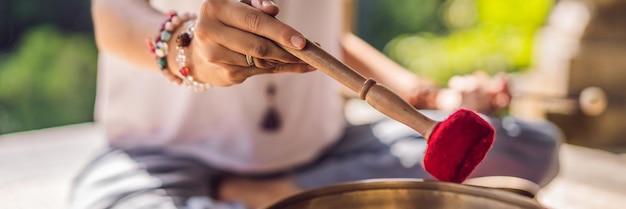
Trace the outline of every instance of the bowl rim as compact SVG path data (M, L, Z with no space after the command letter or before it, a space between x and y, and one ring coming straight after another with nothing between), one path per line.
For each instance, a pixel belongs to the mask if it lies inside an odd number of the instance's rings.
M495 200L509 204L518 205L523 208L544 208L536 200L525 196L498 189L473 185L469 185L431 180L404 178L382 178L378 179L372 179L357 181L343 183L306 190L278 200L267 206L261 208L266 209L277 209L313 198L328 196L349 192L354 192L368 190L408 189L423 190L439 190L461 194L475 196Z

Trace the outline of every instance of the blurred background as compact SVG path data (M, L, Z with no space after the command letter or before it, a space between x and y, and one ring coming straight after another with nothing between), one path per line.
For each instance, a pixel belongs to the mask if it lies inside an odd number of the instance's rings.
M554 2L550 0L503 1L495 0L397 0L391 1L369 0L355 1L358 25L354 26L357 34L409 69L432 78L444 85L452 75L469 73L478 69L492 73L525 71L531 63L531 53L536 30L543 25L548 13ZM90 17L89 0L75 0L42 1L38 0L1 0L0 5L0 134L91 121L94 98L96 59L97 54L93 40L92 25Z
M0 0L0 134L91 121L92 117L95 89L96 61L97 51L94 43L90 13L90 0L64 0L54 1L32 0Z
M626 1L622 0L348 0L354 7L355 25L351 26L355 33L408 69L433 79L443 87L452 76L484 71L492 75L502 72L510 73L514 98L511 107L503 113L528 120L548 120L556 124L563 132L568 145L578 145L562 151L565 167L561 168L561 174L545 199L552 208L573 208L571 204L566 207L558 207L561 202L594 205L577 197L594 194L603 197L597 201L613 201L624 198L626 191L626 180L610 174L626 173L626 103L626 35ZM39 133L63 135L62 130L19 135L11 133L92 122L95 95L97 52L94 42L90 12L90 0L0 0L0 136L0 164L39 172L42 168L31 168L11 161L18 156L24 156L26 162L45 161L47 155L35 156L15 147L33 145L16 142L33 138ZM21 173L0 172L0 185L10 189L0 190L0 204L16 195L11 188L20 188L26 185L38 187L43 185L54 189L41 191L65 191L56 188L69 182L69 175L60 171L52 176L62 181L55 183L28 180L19 182ZM80 149L98 146L86 142L66 141L65 147L73 147L74 155L67 154L66 159L75 158ZM42 151L61 144L39 141ZM72 129L91 133L91 126L78 125ZM574 189L578 196L570 196Z

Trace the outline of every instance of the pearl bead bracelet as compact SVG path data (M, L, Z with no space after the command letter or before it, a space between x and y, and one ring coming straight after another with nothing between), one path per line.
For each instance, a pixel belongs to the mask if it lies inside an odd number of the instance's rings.
M162 23L158 35L153 39L155 40L146 39L146 43L152 54L153 54L162 73L172 81L189 87L196 91L202 91L211 88L209 84L202 83L194 80L190 73L190 68L186 66L186 57L184 47L188 47L193 37L193 23L190 23L190 27L184 32L179 35L176 40L177 45L176 48L178 52L176 60L181 68L178 71L181 75L175 75L170 71L167 59L170 48L168 44L177 28L179 28L184 23L196 18L191 15L186 15L178 16L176 12L166 13L167 19Z

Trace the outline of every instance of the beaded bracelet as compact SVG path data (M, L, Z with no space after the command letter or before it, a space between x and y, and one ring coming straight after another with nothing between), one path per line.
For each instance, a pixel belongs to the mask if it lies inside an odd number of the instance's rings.
M158 65L161 70L164 71L168 69L167 56L169 51L169 47L167 43L171 38L174 31L178 26L172 24L173 19L178 16L176 12L170 12L166 14L167 18L165 22L162 23L160 28L159 33L154 40L146 39L146 43L148 47L152 53L155 57Z
M187 59L185 53L185 47L189 46L194 35L195 26L195 22L189 22L189 26L187 30L178 35L176 40L178 53L176 61L178 62L179 66L179 72L183 80L183 84L191 88L195 91L203 91L209 89L211 86L207 84L196 81L194 79L190 74L190 69L186 65L186 61Z
M168 43L171 39L173 34L179 26L180 27L184 22L195 19L187 15L188 18L180 18L176 12L166 13L167 19L162 23L158 34L154 40L146 39L146 44L154 56L161 71L166 77L170 78L171 81L189 86L196 91L206 90L211 86L196 81L195 82L189 73L189 67L183 66L186 70L179 70L182 76L175 75L169 70L169 66L167 60L168 53L170 49ZM181 47L177 46L179 53L177 59L180 65L180 60L182 60L184 65L186 58L183 50L181 53ZM187 31L182 34L193 35L193 29L191 32ZM188 42L185 46L189 46ZM184 74L181 72L187 72Z

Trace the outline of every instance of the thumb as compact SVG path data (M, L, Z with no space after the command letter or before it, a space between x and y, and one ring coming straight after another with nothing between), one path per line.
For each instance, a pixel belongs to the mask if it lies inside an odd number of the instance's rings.
M269 0L252 0L250 5L259 10L269 15L274 17L275 16L279 13L279 9L278 7L273 1Z

